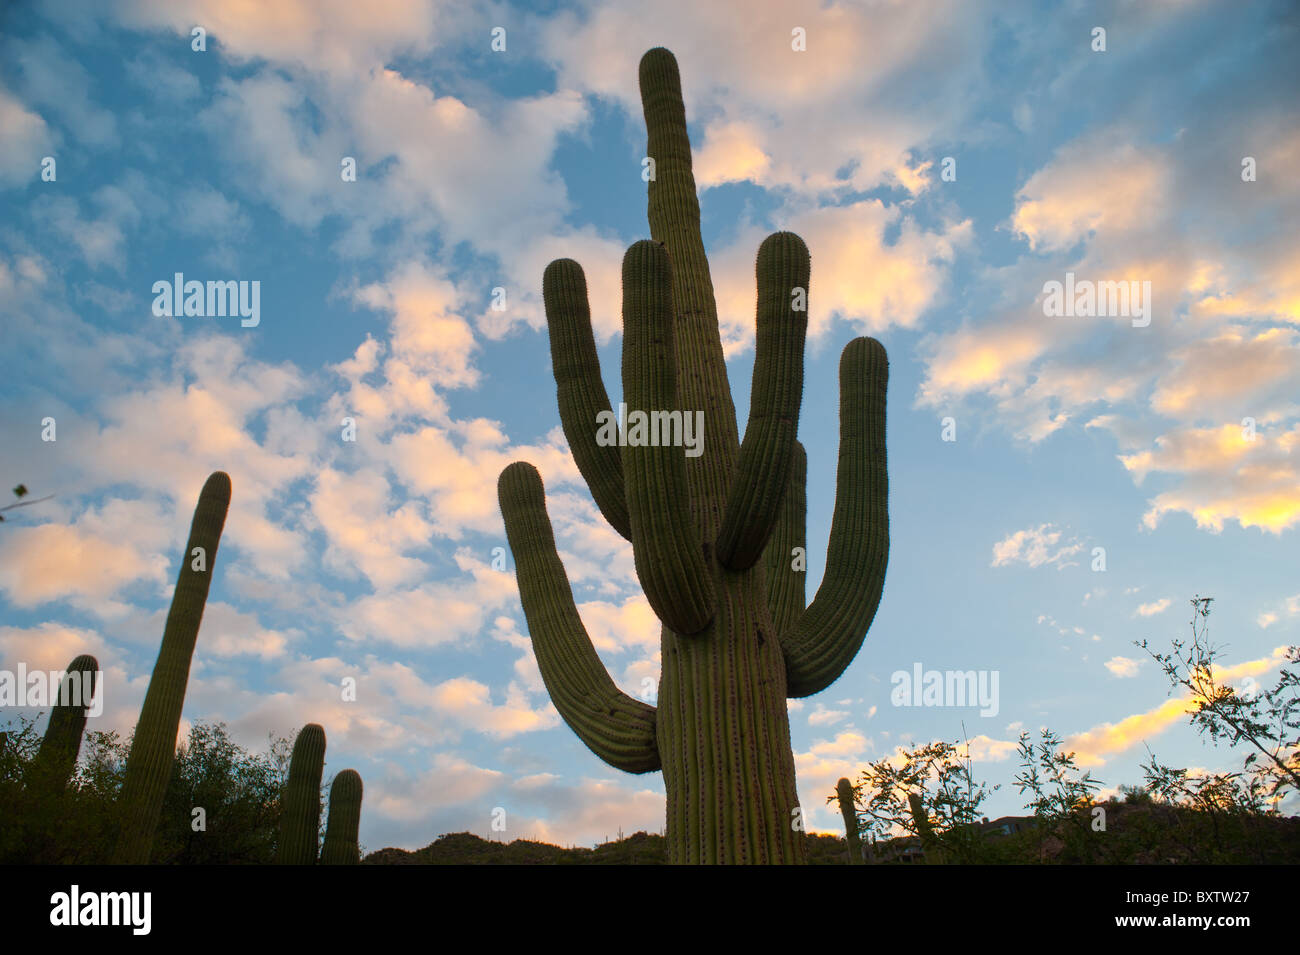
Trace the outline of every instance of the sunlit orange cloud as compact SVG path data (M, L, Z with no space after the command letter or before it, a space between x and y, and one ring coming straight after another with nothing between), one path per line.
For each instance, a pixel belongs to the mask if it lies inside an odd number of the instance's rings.
M167 542L167 517L161 508L147 501L110 500L102 508L90 508L69 524L52 523L9 529L0 543L0 589L16 607L31 607L61 599L68 599L102 616L119 614L126 607L110 599L126 586L145 579L161 587L170 563L162 552Z
M492 704L490 688L479 681L462 677L442 682L435 687L432 694L433 705L466 726L497 737L506 738L522 733L550 728L558 724L560 718L549 701L539 710L532 709L522 688L512 682L508 688L506 700L503 704Z
M1193 306L1193 314L1232 317L1254 320L1278 319L1300 324L1300 244L1281 243L1260 251L1259 257L1252 256L1250 271L1244 275L1232 275L1226 267L1216 263L1203 263L1187 289L1199 295ZM1300 160L1300 131L1278 146L1272 161L1280 168L1293 168ZM1271 194L1272 201L1281 202L1287 198L1286 191L1296 189L1292 177L1278 177Z
M580 616L594 647L599 651L616 652L638 646L647 649L659 647L661 632L661 625L649 603L641 592L627 597L620 605L601 600L588 601L578 605Z
M1018 192L1011 224L1015 232L1025 236L1034 251L1066 249L1092 231L1120 232L1148 224L1153 219L1153 209L1163 203L1169 178L1167 164L1162 157L1139 152L1136 147L1115 137L1091 137L1065 145L1047 165L1034 174Z
M1006 394L1014 383L1023 379L1026 368L1048 350L1053 342L1050 326L1038 321L1028 322L1021 321L977 328L964 328L942 337L928 365L928 374L921 387L921 401L930 405L940 403L947 398L984 390L994 394Z
M471 359L479 347L467 321L456 312L457 290L441 269L420 261L410 261L398 267L383 281L360 287L353 294L354 303L391 314L389 347L393 356L420 373L419 377L436 381L444 388L471 386L478 382L479 374Z
M834 792L837 781L842 777L854 780L858 777L871 743L865 736L851 729L837 734L834 740L818 740L807 752L795 752L795 764L805 825L809 832L822 832L828 834L842 834L842 829L837 829L833 819L838 818L838 812L826 807L826 796Z
M1174 492L1162 493L1153 500L1153 505L1143 516L1143 524L1149 528L1155 528L1164 514L1175 512L1189 513L1199 527L1219 532L1227 520L1236 520L1243 528L1256 527L1275 534L1279 534L1300 522L1300 484L1294 484L1291 489L1258 495L1239 495L1217 498L1202 503L1193 495Z
M1217 473L1240 467L1244 458L1263 449L1267 443L1258 434L1252 439L1239 423L1229 423L1216 428L1190 428L1160 436L1156 440L1157 448L1118 457L1125 468L1134 474L1135 481L1140 485L1150 471L1205 472Z
M89 653L107 661L106 652L107 645L99 634L92 630L77 628L51 622L47 622L27 629L6 626L0 627L0 653L6 661L6 667L13 668L15 661L22 661L29 670L60 671L77 655Z
M1074 752L1077 764L1084 768L1104 765L1108 757L1124 751L1180 721L1195 710L1189 692L1169 699L1153 709L1127 717L1116 723L1105 723L1084 732L1068 737L1062 746L1065 750ZM1222 682L1257 676L1281 665L1286 659L1286 647L1276 647L1270 656L1225 667L1213 667L1215 680Z
M274 4L253 0L136 0L120 7L119 14L128 24L153 27L168 26L188 37L194 24L202 24L210 37L219 37L226 54L239 58L260 57L299 63L312 68L342 71L367 69L374 54L415 46L427 49L435 45L436 3L431 0L368 0L364 5L343 0L278 0Z
M1235 422L1212 428L1185 428L1157 437L1156 448L1118 456L1140 485L1150 471L1182 474L1185 479L1179 486L1154 497L1142 519L1147 528L1155 528L1165 514L1178 511L1192 515L1198 526L1218 533L1228 520L1278 534L1300 522L1300 464L1293 454L1300 438L1300 426L1281 432L1263 427L1261 416L1259 431Z
M27 110L19 100L4 90L0 88L0 138L6 145L0 156L0 186L17 185L26 181L42 156L48 154L52 140L50 129L42 117Z
M851 323L862 333L874 334L891 326L914 327L926 310L941 302L946 294L946 273L958 250L973 240L971 220L944 223L941 231L925 231L900 209L873 199L851 204L792 212L779 226L801 236L810 251L811 269L808 296L808 338L815 339L830 332L834 314ZM755 254L769 230L749 226L738 233L734 242L710 254L723 346L728 356L752 343L755 323ZM886 232L896 225L900 232L892 244L885 241Z
M988 761L1000 762L1007 759L1018 751L1018 741L1000 740L990 737L985 734L981 734L968 740L970 759L981 762Z
M1256 412L1259 418L1271 404L1269 390L1292 391L1295 380L1300 377L1300 332L1286 328L1271 328L1252 334L1240 328L1233 328L1213 337L1199 340L1178 351L1174 356L1178 366L1161 378L1152 396L1152 407L1162 414L1176 418L1218 415L1224 407L1258 405Z
M760 132L750 123L734 121L711 125L706 131L704 145L693 162L697 185L701 188L724 183L751 180L758 181L770 164L770 158L762 151Z
M1128 717L1115 724L1104 724L1091 730L1067 738L1064 742L1064 748L1075 753L1077 764L1081 767L1104 765L1107 756L1126 750L1150 736L1158 734L1193 710L1186 696L1167 700L1155 709Z
M703 141L698 142L697 177L703 187L743 177L762 186L809 194L842 189L865 191L887 182L912 190L902 163L916 144L930 142L958 117L964 95L981 80L981 41L990 25L971 4L948 4L939 16L926 4L826 4L811 0L664 0L651 6L634 0L604 0L580 18L557 17L543 29L541 46L558 69L557 85L615 99L634 117L641 109L635 72L626 68L645 52L648 37L674 51L681 65L688 120L709 119ZM817 40L806 55L787 56L795 27ZM897 95L894 86L902 82L927 105L921 110ZM914 64L942 56L946 69L917 73Z
M377 471L367 469L348 474L327 467L319 475L310 499L313 512L319 521L329 543L324 558L327 565L342 571L360 570L377 590L385 590L420 579L425 569L423 561L406 555L410 550L425 550L433 528L423 516L424 507L409 501L390 513L389 506L392 490L386 477Z

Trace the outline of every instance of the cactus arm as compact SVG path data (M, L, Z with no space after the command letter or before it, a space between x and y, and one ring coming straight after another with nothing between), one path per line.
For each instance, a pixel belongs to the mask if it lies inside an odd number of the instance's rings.
M713 619L716 601L711 572L690 512L684 448L656 440L648 444L634 444L631 425L622 453L636 570L648 601L663 624L680 636L703 631ZM667 250L656 242L644 240L631 245L623 259L623 291L624 337L622 372L629 413L649 415L679 410L683 420L693 412L678 405L671 262ZM661 431L651 416L646 437Z
M815 597L791 630L780 635L786 660L789 697L804 697L820 691L836 680L857 654L876 612L881 597L889 550L885 418L888 361L884 347L872 338L856 338L845 347L840 362L841 407L840 420L841 431L836 494L824 577Z
M841 778L837 785L837 796L846 832L846 837L849 853L849 860L851 865L860 865L864 862L858 828L858 822L853 788L847 778Z
M520 596L541 675L551 698L563 719L595 754L610 765L631 773L645 773L662 768L656 740L656 709L621 692L605 670L581 622L554 539L552 527L545 508L543 484L535 467L518 461L504 469L498 483L499 502L515 564Z
M29 771L36 786L47 793L62 792L65 788L77 761L87 717L87 710L98 682L99 669L96 657L89 655L80 655L69 664L60 685L58 697L52 701L53 707L48 725L40 747ZM90 673L90 697L83 697L84 673Z
M757 296L756 345L749 417L717 544L719 561L731 571L746 571L758 561L780 515L782 499L788 486L803 386L803 355L807 321L806 304L810 265L808 251L800 237L783 231L769 236L760 247L756 263ZM803 308L796 310L795 289L803 301Z
M806 451L797 439L793 445L791 465L785 494L782 499L780 515L764 552L767 586L767 603L777 635L791 631L806 606ZM794 569L796 547L802 552L804 570Z
M613 412L601 375L598 355L592 331L585 276L580 265L572 259L558 259L549 264L543 276L543 294L558 403L564 431L575 460L601 513L614 529L627 540L631 538L620 451L616 445L602 446L596 440L598 415Z
M275 860L277 864L310 865L316 863L320 807L320 792L326 746L326 735L322 726L313 723L305 725L295 740L290 763L289 775L282 801L279 839Z
M360 860L358 833L363 787L360 775L355 770L345 769L335 777L330 788L329 807L326 833L321 850L319 862L324 865L347 865L358 864Z
M119 804L123 823L114 855L115 864L147 864L172 767L191 661L213 572L218 545L228 510L231 493L230 478L223 472L215 472L208 478L200 494L158 656L143 703L127 763ZM203 547L206 570L195 570L194 550Z

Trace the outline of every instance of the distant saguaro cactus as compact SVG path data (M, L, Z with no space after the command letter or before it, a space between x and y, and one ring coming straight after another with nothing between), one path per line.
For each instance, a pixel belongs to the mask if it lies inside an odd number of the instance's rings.
M276 862L280 864L309 865L316 863L318 845L320 810L320 792L326 746L325 730L318 724L308 724L297 735L291 757L289 775L282 803L280 833Z
M228 474L218 471L209 476L200 494L158 656L135 731L119 802L122 827L113 860L117 864L145 864L149 859L175 754L178 731L193 653L215 565L215 559L231 498L231 484Z
M361 776L355 770L345 769L335 777L330 787L329 806L326 833L320 855L320 863L326 865L343 865L358 864L360 860L358 834L363 788Z
M946 857L942 848L942 844L935 833L930 822L921 797L914 793L908 793L908 799L910 812L919 837L925 856L925 861L929 864L946 864Z
M661 624L662 671L656 707L623 694L605 671L580 620L554 538L539 474L529 463L513 462L499 476L499 498L536 659L556 709L589 748L610 765L636 774L662 769L667 797L667 842L672 863L786 863L807 861L785 700L818 693L840 676L861 646L881 597L888 552L885 404L888 369L885 349L871 338L857 338L845 346L840 363L840 441L836 495L824 578L813 602L804 607L805 455L795 436L801 401L810 259L802 239L785 231L765 239L757 255L757 336L749 419L742 445L727 377L709 268L704 250L679 73L671 52L653 48L640 61L640 87L655 175L649 179L648 217L653 240L634 243L623 260L623 379L626 407L646 415L659 432L703 415L703 452L689 457L669 440L603 439L597 421L613 419L599 368L582 268L570 258L550 262L542 281L561 420L575 459L603 516L632 544L637 575Z
M76 764L87 718L87 710L98 684L99 668L96 658L91 655L79 655L68 665L51 712L49 723L38 752L29 769L28 785L44 793L61 792L66 786ZM89 673L89 681L84 677Z
M837 784L837 797L845 828L849 854L849 861L851 865L865 865L859 833L857 814L853 789L851 784L847 778L841 778Z

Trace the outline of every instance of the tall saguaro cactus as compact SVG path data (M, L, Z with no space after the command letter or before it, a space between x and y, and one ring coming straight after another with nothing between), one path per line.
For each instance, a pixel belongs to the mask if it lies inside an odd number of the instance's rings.
M215 565L215 559L231 496L230 477L219 470L208 477L200 494L158 656L145 697L128 760L120 801L121 829L113 861L118 864L143 864L148 862L174 758L178 731L193 653Z
M570 259L556 260L545 269L543 290L561 418L573 455L603 515L633 546L637 575L662 625L662 671L656 707L620 692L599 661L577 611L555 544L539 473L527 463L513 462L499 476L499 497L535 653L548 691L561 715L588 747L610 765L638 774L662 768L667 796L667 842L674 863L785 863L806 861L785 699L816 694L840 676L861 646L881 596L888 549L885 431L886 353L877 341L859 337L842 352L838 484L824 579L812 603L806 606L801 560L805 534L805 457L795 434L801 400L809 254L799 237L781 231L764 240L757 256L757 338L749 421L741 444L727 377L709 268L704 249L677 63L666 49L653 49L640 62L640 86L655 174L648 185L651 240L631 246L623 262L623 378L626 406L642 412L704 412L703 454L691 457L658 442L611 444L598 438L597 416L612 413L600 375L582 267Z
M280 835L276 859L278 864L309 865L316 863L320 810L320 792L326 742L325 730L318 724L308 724L298 733L291 756L289 776L284 794L281 812Z
M68 666L61 683L41 745L29 771L32 782L42 793L56 793L64 790L76 764L87 718L87 709L96 690L100 671L95 656L83 654L75 658Z
M345 865L358 864L360 860L358 834L363 788L361 777L355 770L347 769L339 773L331 783L326 833L319 860L322 865Z

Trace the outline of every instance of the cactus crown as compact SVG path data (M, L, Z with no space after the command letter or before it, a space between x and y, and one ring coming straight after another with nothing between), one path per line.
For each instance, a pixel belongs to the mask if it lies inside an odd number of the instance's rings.
M314 864L317 857L320 811L320 793L326 745L325 730L318 724L307 724L298 734L292 751L289 774L281 809L281 828L276 860L278 864L307 865Z
M357 864L360 860L358 833L363 787L360 775L355 770L347 769L339 773L331 783L326 833L320 855L320 863L330 865Z
M853 788L848 778L841 778L837 784L836 794L846 833L850 864L863 864L862 848L860 839L855 797Z
M80 655L69 664L60 685L58 698L54 702L48 726L40 747L29 771L31 783L49 795L63 791L76 765L87 717L86 711L98 684L100 666L93 655Z

